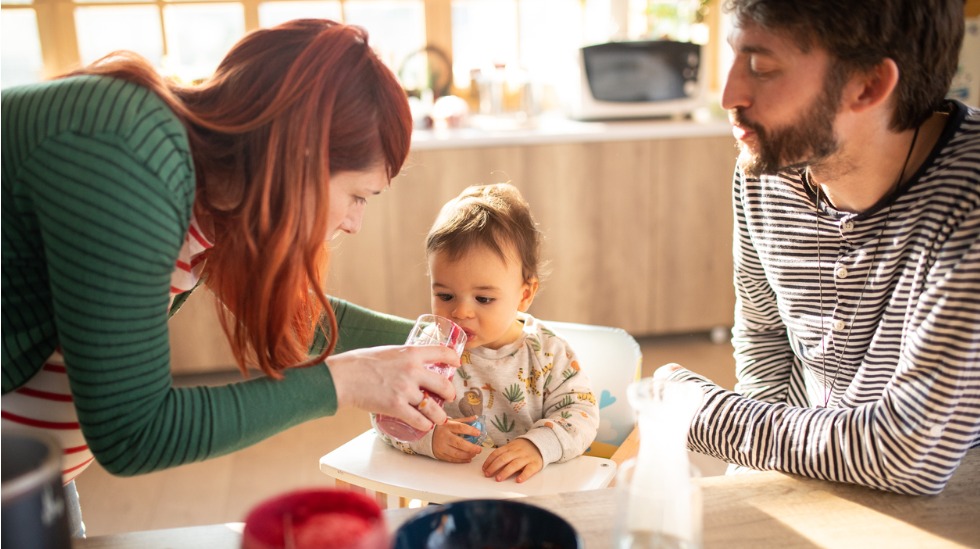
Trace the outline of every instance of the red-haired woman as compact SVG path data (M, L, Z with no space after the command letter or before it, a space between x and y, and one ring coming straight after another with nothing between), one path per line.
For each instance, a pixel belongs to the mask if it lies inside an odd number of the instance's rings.
M402 346L412 323L327 298L323 290L329 239L338 232L357 233L367 199L384 191L407 157L411 134L411 118L406 97L395 77L370 49L364 30L324 20L299 20L248 34L230 51L210 80L187 88L161 79L150 65L133 54L116 54L60 80L5 90L2 97L2 400L4 428L44 429L57 435L66 453L64 479L68 484L93 458L114 475L135 475L226 454L307 420L334 414L341 405L394 415L423 430L446 419L439 406L416 410L422 387L452 400L452 384L423 366L432 362L459 363L448 348ZM256 366L267 376L219 387L174 388L170 368L167 319L200 281L222 302L222 323L240 367Z

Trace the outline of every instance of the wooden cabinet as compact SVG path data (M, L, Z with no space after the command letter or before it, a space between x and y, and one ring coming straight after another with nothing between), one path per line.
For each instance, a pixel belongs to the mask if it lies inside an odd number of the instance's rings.
M636 335L697 331L732 323L733 302L731 249L732 245L731 178L736 154L730 136L421 150L413 152L403 173L368 211L361 234L340 238L333 252L329 292L375 309L410 317L429 311L429 294L424 255L424 236L442 204L470 184L510 181L524 193L546 238L543 253L552 269L530 311L538 317L621 327Z
M423 240L441 205L469 184L511 181L528 199L545 237L543 254L551 270L529 312L540 318L622 327L636 336L708 330L716 326L731 326L733 316L731 180L736 154L731 136L705 136L427 149L413 151L402 173L385 193L370 200L361 232L355 236L343 235L333 243L328 293L373 309L411 318L429 311L429 291ZM201 362L231 363L208 299L196 295L172 322L175 342L174 361L195 370ZM200 344L180 340L208 338Z

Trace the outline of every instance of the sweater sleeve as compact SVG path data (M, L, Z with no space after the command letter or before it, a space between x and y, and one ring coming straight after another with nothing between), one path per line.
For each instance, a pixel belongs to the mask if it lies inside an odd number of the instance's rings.
M733 334L733 343L737 379L736 392L748 397L771 402L783 401L788 390L791 373L790 365L794 358L787 336L787 330L778 312L775 293L768 283L761 261L752 245L746 210L743 202L745 187L741 171L736 171L734 182L735 240L733 252L736 299Z
M404 344L415 321L370 310L341 299L331 297L330 302L338 324L338 341L334 353L340 353L351 350L382 345L400 345ZM322 331L318 331L311 351L318 354L327 344L326 336Z
M542 394L541 417L536 419L530 429L518 438L529 439L540 450L545 465L555 462L564 462L583 454L595 439L599 423L599 407L593 392L590 378L581 370L576 356L567 343L554 335L549 333L542 336L543 344L539 355L542 359L551 361L550 370L545 379Z
M306 420L331 414L336 410L335 390L325 364L285 371L285 380L254 379L217 387L176 388L172 385L168 328L170 277L187 227L194 198L194 171L184 128L161 100L146 89L117 80L83 76L4 94L4 289L19 288L14 294L4 291L4 386L15 386L59 344L62 350L79 425L96 459L112 474L135 475L214 457L237 450Z
M878 399L850 408L808 408L754 399L725 390L684 369L674 373L672 379L701 384L706 397L691 426L688 445L693 449L736 464L758 469L771 469L821 479L852 483L910 495L933 495L942 491L967 451L980 442L980 376L977 369L980 346L976 328L980 323L980 304L975 293L980 281L980 210L974 210L949 237L947 246L937 252L943 275L924 278L924 288L906 312L905 344L892 374Z
M49 141L38 151L48 160L31 164L36 209L47 255L54 316L81 428L94 455L109 472L122 475L145 473L232 452L305 420L335 412L331 376L324 365L289 372L282 383L262 378L220 387L176 388L172 385L167 324L170 276L186 223L193 180L190 172L154 170L145 153L110 135L78 137L70 135ZM154 149L157 154L168 148L162 141Z
M435 459L432 447L434 431L436 429L431 429L420 438L414 441L404 442L394 439L380 430L377 425L377 414L371 413L370 418L372 427L379 438L388 445L407 454L416 455L423 455Z

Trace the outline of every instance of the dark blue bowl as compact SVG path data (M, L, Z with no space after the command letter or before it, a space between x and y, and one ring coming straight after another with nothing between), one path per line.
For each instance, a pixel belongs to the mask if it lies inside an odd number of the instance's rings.
M557 515L540 507L513 500L464 500L441 505L433 505L423 510L401 526L395 533L394 549L581 549L583 545L575 529L566 521Z

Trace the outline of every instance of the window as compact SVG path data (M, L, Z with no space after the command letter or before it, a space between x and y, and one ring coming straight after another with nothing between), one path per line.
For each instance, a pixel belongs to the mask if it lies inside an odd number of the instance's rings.
M43 68L36 14L33 9L15 9L13 10L4 10L0 19L0 32L2 32L2 46L0 46L0 86L4 86L25 84L37 81L42 78ZM10 47L16 43L16 48Z
M326 1L291 1L287 0L279 2L264 2L259 5L259 26L264 27L270 27L293 19L304 18L322 18L336 20L341 20L343 16L340 0Z
M323 17L367 27L372 45L411 92L443 83L445 90L462 95L469 93L470 85L496 71L505 71L508 81L555 86L580 45L618 38L644 38L663 31L664 13L671 12L672 29L682 28L684 20L706 0L157 0L2 0L2 30L0 87L33 82L65 72L120 48L143 54L164 73L187 81L210 75L228 49L248 31L300 17Z
M117 49L132 50L146 57L164 73L189 81L211 74L230 47L248 31L302 17L330 18L364 26L370 31L372 44L384 60L393 66L408 53L425 47L425 0L56 0L2 0L2 58L0 86L16 85L54 76L89 63Z

